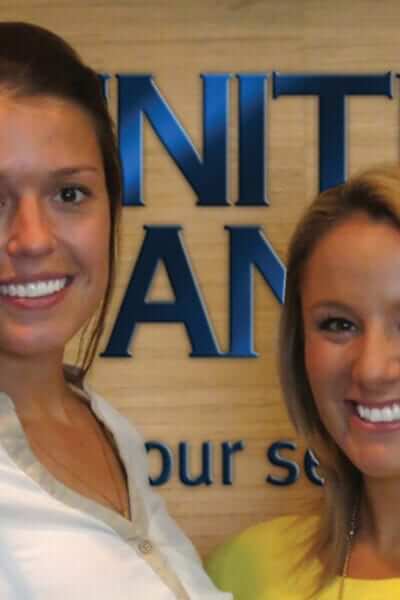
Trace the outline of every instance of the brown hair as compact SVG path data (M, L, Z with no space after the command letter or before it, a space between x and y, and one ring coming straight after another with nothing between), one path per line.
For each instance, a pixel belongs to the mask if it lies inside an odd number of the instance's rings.
M360 497L362 484L361 474L331 438L320 419L309 384L304 359L304 341L300 290L305 267L308 260L322 238L335 227L357 212L364 212L373 220L386 220L400 229L400 168L396 166L383 166L370 169L352 178L346 183L321 193L308 208L293 234L288 251L286 296L281 315L279 351L281 384L290 417L297 430L317 452L325 475L324 497L325 502L321 517L321 522L312 539L308 550L304 555L301 564L319 556L325 556L316 590L320 590L332 578L341 573L346 555L348 530L354 508Z
M84 345L85 334L89 324L83 330L78 354L79 368L72 370L66 369L66 376L81 384L94 359L98 347L111 297L116 268L116 245L117 229L121 205L121 173L119 157L113 123L109 114L100 77L90 68L84 64L73 48L59 36L39 26L20 22L0 22L0 87L18 97L45 95L52 96L75 103L88 114L93 122L102 156L109 202L111 228L110 229L109 249L108 280L104 298L93 322L88 340Z

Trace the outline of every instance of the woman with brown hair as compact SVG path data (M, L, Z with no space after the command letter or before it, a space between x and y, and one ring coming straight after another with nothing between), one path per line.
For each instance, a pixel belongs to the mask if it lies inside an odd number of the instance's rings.
M115 245L121 193L120 169L113 128L99 78L60 37L37 26L20 23L0 23L0 513L0 598L7 600L56 599L70 600L146 598L156 600L222 598L203 572L196 551L167 514L161 501L149 488L144 443L135 429L85 384L85 376L95 356L108 309L115 270ZM79 331L90 331L80 364L72 369L63 364L65 344Z
M400 523L397 515L400 489L400 169L396 166L373 168L351 179L347 183L320 194L305 213L291 240L288 257L286 298L281 317L280 344L280 368L283 393L292 420L297 430L317 452L325 478L323 503L308 515L281 518L253 527L217 551L209 562L209 572L221 589L234 592L235 600L301 600L312 597L322 600L349 600L400 597Z

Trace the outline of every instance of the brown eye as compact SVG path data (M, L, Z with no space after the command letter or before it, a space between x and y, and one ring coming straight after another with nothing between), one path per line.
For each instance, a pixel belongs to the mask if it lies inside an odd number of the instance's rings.
M66 186L61 189L56 196L55 199L64 204L80 204L85 198L88 194L88 190L79 186Z
M1 192L0 190L0 209L2 209L6 207L10 200L10 196L6 191L2 190Z
M319 324L319 328L322 330L333 333L344 333L348 332L355 331L356 327L354 323L347 319L342 318L338 318L334 317L336 318L331 318L325 319Z

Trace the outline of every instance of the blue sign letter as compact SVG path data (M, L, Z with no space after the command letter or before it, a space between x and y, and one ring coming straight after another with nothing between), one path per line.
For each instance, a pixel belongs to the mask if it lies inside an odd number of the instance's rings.
M296 450L296 443L289 441L279 441L272 444L267 451L267 455L270 462L272 464L287 470L287 476L281 477L269 474L266 478L266 481L273 485L280 486L285 486L290 485L296 482L300 475L300 471L299 467L295 462L285 458L280 454L281 450Z
M179 168L197 196L199 206L228 206L227 189L227 146L228 124L228 89L229 75L225 74L202 75L204 91L203 161L182 126L159 91L151 75L118 75L119 89L119 140L124 179L123 204L128 205L139 206L144 204L142 188L143 180L143 114L145 114L162 143Z
M266 84L267 74L250 74L248 75L238 75L239 83L239 195L238 206L264 206L268 203L265 196L265 134Z
M189 461L189 455L190 447L188 442L179 442L179 475L181 482L188 486L211 485L213 482L212 451L212 442L202 442L202 448L201 452L202 456L202 464L201 473L196 477L192 477L190 474Z
M181 236L179 226L150 227L146 226L146 236L130 280L107 347L102 356L130 357L128 349L137 323L144 322L158 322L162 323L179 322L185 324L192 346L192 357L214 357L219 355L217 343L198 287ZM147 302L146 297L160 260L164 262L175 296L175 302Z
M274 97L276 98L282 95L314 95L319 97L319 137L320 187L321 191L344 182L346 178L346 162L345 121L346 111L345 98L350 95L380 95L392 98L392 79L390 73L379 75L328 75L304 74L300 75L274 73Z
M170 448L165 444L160 442L154 441L148 441L145 445L147 452L149 452L152 450L157 450L160 452L161 464L161 468L159 476L156 478L149 477L149 481L150 485L155 486L159 486L164 484L168 482L171 476L173 467L173 454Z
M231 288L230 295L230 351L228 356L235 357L257 357L254 347L253 332L254 327L253 304L253 267L256 266L281 304L284 299L285 275L285 267L262 232L261 226L226 226L231 236L230 261L230 284Z

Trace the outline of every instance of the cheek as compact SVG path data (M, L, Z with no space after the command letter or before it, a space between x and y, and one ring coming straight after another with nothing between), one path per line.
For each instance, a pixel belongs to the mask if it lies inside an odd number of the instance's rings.
M305 345L305 366L308 379L317 412L325 430L332 434L330 412L333 407L329 399L331 397L332 384L330 375L323 349L319 343L314 341L308 341Z
M103 295L108 282L109 272L109 244L110 232L108 220L104 219L96 223L94 223L84 231L77 242L79 250L79 259L86 274L87 282L93 287L93 291L98 295Z
M338 408L342 399L346 397L349 385L351 385L351 371L346 350L340 345L333 344L326 340L313 338L309 340L305 345L305 363L307 375L317 409L326 428L333 433L334 429L341 417Z
M314 336L310 335L305 338L305 365L308 378L311 387L314 392L314 388L322 378L324 381L327 364L325 359L323 345L322 346Z
M332 396L332 391L334 391L340 386L341 376L341 368L334 348L329 344L315 336L311 336L306 340L305 347L305 365L309 383L313 394L314 400L319 412L322 414L327 407L327 402Z
M96 283L99 293L104 294L109 277L109 247L108 240L105 240L104 243L98 243L92 247L91 254L91 280Z

